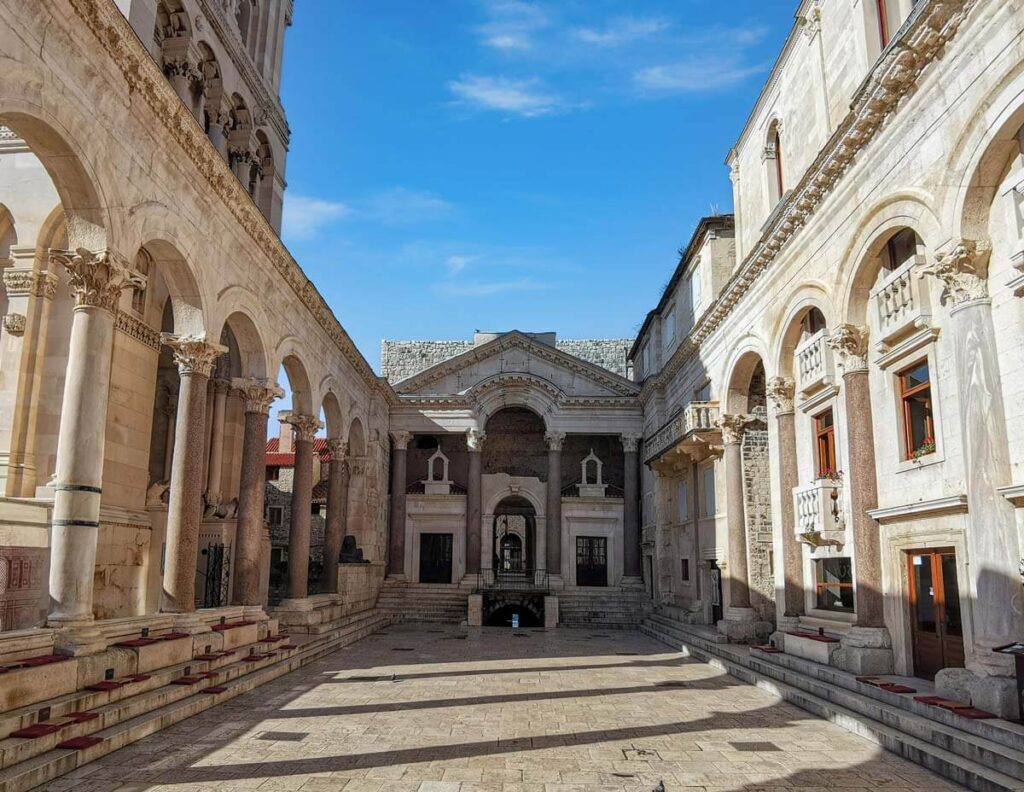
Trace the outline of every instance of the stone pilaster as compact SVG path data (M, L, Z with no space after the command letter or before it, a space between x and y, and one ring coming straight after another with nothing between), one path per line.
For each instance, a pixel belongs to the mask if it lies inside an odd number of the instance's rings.
M288 600L306 600L308 593L308 574L310 546L312 490L313 446L315 434L323 425L315 416L288 413L281 419L293 427L295 434L295 461L291 507L291 522L289 530Z
M391 476L391 513L389 539L389 555L388 572L390 576L404 579L406 575L405 560L406 510L407 466L407 454L408 444L412 437L412 433L405 431L396 431L391 433L393 444Z
M482 430L472 429L467 433L468 465L467 500L466 505L466 575L479 575L481 567L481 526L482 516L481 507L482 473L482 450L486 435Z
M324 593L338 593L338 566L342 544L346 529L349 493L349 469L347 457L347 444L339 438L333 438L328 441L331 457L329 476L324 551Z
M173 458L169 494L162 611L189 615L196 610L195 587L199 529L202 520L203 458L207 385L217 358L228 350L225 346L207 340L206 334L184 335L162 333L161 342L171 348L180 378ZM185 629L202 630L196 620L183 617L180 626Z
M775 417L777 430L777 451L780 497L780 514L777 523L779 536L777 553L782 560L782 573L783 597L776 600L776 616L779 629L795 626L794 622L804 613L803 553L800 543L796 540L793 490L799 485L796 442L794 402L795 382L791 378L775 377L767 382L767 394L772 413Z
M220 379L215 379L212 384L213 394L213 412L211 426L210 449L205 500L208 507L213 511L220 505L222 498L221 486L222 478L224 440L224 427L228 393L231 384L228 380Z
M234 604L249 606L261 606L265 604L260 594L261 556L261 541L264 519L267 427L270 407L274 400L283 396L285 392L273 382L259 379L235 379L233 385L243 399L245 411L235 549L233 595Z
M548 446L548 476L546 494L546 566L549 576L560 580L562 573L562 493L561 455L566 433L550 431L545 434L545 439Z
M642 581L640 535L639 492L639 469L638 448L642 437L638 435L622 435L621 440L624 452L624 535L623 584L628 585L639 585Z
M120 258L107 249L95 252L82 249L73 251L51 251L51 259L68 272L75 305L72 321L56 461L55 494L52 522L49 593L51 604L48 625L63 628L57 638L57 650L69 654L86 654L102 650L106 642L93 627L93 585L98 533L115 313L122 290L141 286L141 282Z
M1024 620L1020 612L1021 584L1017 568L1021 553L1013 506L999 493L999 488L1012 483L1006 428L1006 408L1003 402L996 342L986 278L990 249L965 239L938 255L924 271L940 280L944 288L944 301L950 312L955 356L965 483L970 518L966 538L975 591L972 600L973 646L968 647L967 668L979 677L970 686L973 704L1006 716L1016 716L1015 694L1011 680L984 678L1009 676L1013 669L1004 656L994 654L991 648L1018 640L1024 635ZM946 672L940 672L937 681L942 688Z

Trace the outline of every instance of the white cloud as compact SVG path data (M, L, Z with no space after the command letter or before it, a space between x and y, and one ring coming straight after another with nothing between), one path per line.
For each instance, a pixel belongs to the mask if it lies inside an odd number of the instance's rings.
M344 203L330 201L289 193L284 200L282 220L282 236L294 239L312 239L326 226L349 215L352 210Z
M643 93L694 93L731 87L754 75L764 72L765 66L761 64L752 65L740 63L734 56L710 56L693 57L683 61L644 68L634 73L634 86Z
M550 24L547 14L537 5L519 0L489 0L484 4L490 21L476 29L483 45L502 50L528 50L535 46L533 35Z
M463 271L468 265L477 260L480 256L462 255L452 255L447 259L446 264L449 274L453 276Z
M520 280L467 283L448 282L437 285L436 290L447 297L485 297L512 292L533 291L543 290L550 287L531 278L518 279Z
M519 80L500 77L466 75L461 78L448 84L448 88L464 103L485 109L507 112L528 118L549 114L565 108L565 103L559 96L546 92L538 79Z
M369 199L363 212L368 218L384 223L400 225L438 220L450 215L454 210L454 205L435 194L427 191L418 191L399 186L378 193Z
M654 18L640 19L633 17L623 17L611 21L602 29L587 27L574 30L572 35L579 40L596 46L609 47L619 46L652 36L664 31L670 26L667 20Z

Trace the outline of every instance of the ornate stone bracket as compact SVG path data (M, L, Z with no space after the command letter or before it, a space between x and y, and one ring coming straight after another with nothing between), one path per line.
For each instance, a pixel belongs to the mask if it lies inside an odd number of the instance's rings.
M836 364L842 371L844 376L851 373L867 370L867 361L869 334L867 328L850 324L843 324L833 329L829 334L827 343L836 355Z
M988 300L989 294L987 281L989 258L991 254L991 247L986 243L980 244L971 240L962 240L947 250L936 254L932 263L924 265L919 272L919 277L930 275L941 281L944 288L942 299L944 304L949 303L952 311L969 303Z
M270 407L273 401L284 396L284 390L271 380L252 378L248 379L237 378L232 381L232 385L240 397L244 400L246 412L259 413L265 415L269 414Z
M3 316L3 327L6 332L14 336L20 336L24 334L26 327L27 319L23 314L11 313Z
M98 307L115 315L121 293L125 288L140 289L145 288L146 279L132 270L120 256L107 249L95 251L80 248L75 251L49 250L50 260L64 268L70 276L70 288L76 307Z
M172 349L174 362L178 365L179 375L197 374L208 377L212 374L217 358L228 351L226 346L208 341L205 333L188 335L178 335L171 333L161 333L161 342Z
M794 410L795 380L789 378L776 376L769 379L766 386L766 394L771 404L774 414L779 415L793 414Z

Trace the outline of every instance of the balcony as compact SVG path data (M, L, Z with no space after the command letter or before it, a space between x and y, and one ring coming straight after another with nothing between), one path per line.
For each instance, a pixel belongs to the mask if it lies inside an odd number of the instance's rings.
M828 344L828 331L824 328L799 344L795 352L797 373L797 388L801 395L806 397L832 385L834 380L834 367L832 351Z
M810 484L793 488L795 533L799 541L815 546L828 545L843 545L845 538L845 517L843 509L843 485L841 481L819 480Z
M871 297L877 309L879 342L883 346L887 346L919 330L929 328L931 321L930 304L927 279L919 277L915 271L918 262L916 258L907 262L887 276L878 287L871 292Z
M645 440L646 457L648 462L661 456L685 441L692 443L706 443L705 435L718 432L717 423L719 416L719 406L717 402L692 402L684 408L682 412Z

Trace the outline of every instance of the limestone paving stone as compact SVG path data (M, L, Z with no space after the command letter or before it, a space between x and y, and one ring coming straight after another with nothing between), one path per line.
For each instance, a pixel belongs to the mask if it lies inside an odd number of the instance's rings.
M42 788L51 792L258 790L430 792L539 792L651 790L662 781L668 790L840 789L947 790L960 788L858 737L704 664L688 659L633 631L598 637L586 630L531 631L529 640L517 640L506 629L470 629L465 640L449 640L467 628L432 629L401 624L102 758ZM415 652L392 651L410 645Z

